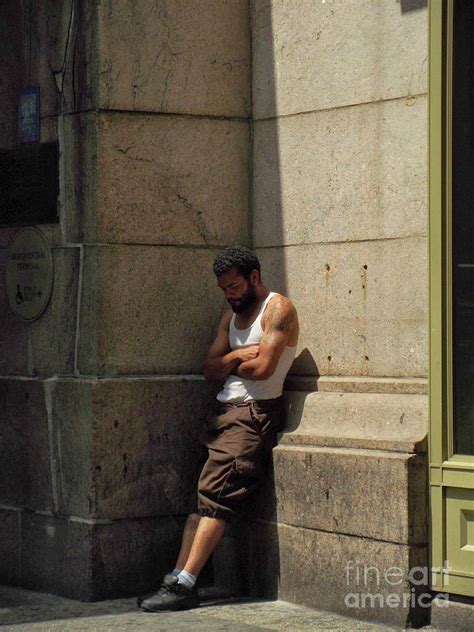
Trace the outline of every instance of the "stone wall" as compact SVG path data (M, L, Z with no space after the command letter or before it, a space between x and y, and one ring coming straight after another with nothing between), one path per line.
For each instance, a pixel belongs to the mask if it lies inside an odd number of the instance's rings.
M3 63L19 63L14 51L25 50L20 70L16 70L1 115L1 147L15 145L17 92L28 82L41 87L42 140L60 141L59 224L41 226L52 246L55 266L54 292L48 309L38 321L28 324L16 320L1 289L0 298L0 385L2 406L0 496L0 580L86 600L149 589L174 561L184 515L194 506L194 481L201 457L196 439L213 391L200 376L202 362L224 305L210 266L218 249L232 241L248 242L248 181L250 146L250 36L247 0L200 0L199 4L180 0L104 2L41 2L32 14L27 3L2 3L0 18L16 36ZM0 229L1 286L7 247L17 228Z
M298 356L287 384L289 408L288 430L274 452L274 487L265 494L274 500L250 533L261 533L250 547L250 560L257 554L262 564L251 564L249 591L353 615L398 623L423 621L427 612L410 612L410 607L350 608L343 601L349 592L410 592L410 585L355 585L355 574L346 579L346 562L385 570L395 565L407 572L414 565L427 565L426 437L428 428L427 373L428 369L427 100L428 17L426 7L389 0L327 0L253 0L252 13L254 169L252 210L254 243L262 263L265 281L271 288L289 294L298 309L301 328Z
M2 92L0 147L15 145L16 94L27 82L41 86L42 141L57 140L60 146L59 224L41 226L53 246L55 277L52 302L40 320L26 325L14 317L0 292L0 384L2 405L0 495L0 580L87 599L147 589L173 561L184 515L191 509L200 456L195 441L213 391L200 376L201 361L214 333L223 305L210 266L217 250L231 242L254 243L262 262L265 283L293 298L301 321L299 353L287 383L288 427L274 453L274 476L261 499L261 519L242 534L230 531L215 558L216 582L245 591L400 624L423 622L424 613L404 608L348 608L343 599L348 592L408 593L411 586L359 585L345 575L346 564L404 569L427 564L426 468L428 333L427 254L427 12L422 3L391 0L253 0L250 12L247 0L175 0L48 2L29 12L30 3L4 2L0 14L16 45L1 41L3 67L14 68ZM0 284L8 245L17 228L0 229ZM229 559L243 570L238 587Z

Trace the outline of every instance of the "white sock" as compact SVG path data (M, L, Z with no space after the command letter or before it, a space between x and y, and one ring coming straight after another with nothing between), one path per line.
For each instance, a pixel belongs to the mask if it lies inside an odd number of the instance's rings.
M184 585L187 589L192 589L196 583L197 577L184 570L182 570L178 575L178 583Z
M176 568L171 572L172 576L173 574L176 578L182 570L183 569Z

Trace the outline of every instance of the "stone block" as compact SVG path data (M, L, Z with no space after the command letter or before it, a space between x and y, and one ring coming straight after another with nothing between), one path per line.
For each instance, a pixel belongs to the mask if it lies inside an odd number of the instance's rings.
M268 286L290 296L298 311L301 332L296 359L291 371L300 375L353 375L362 376L425 377L428 371L428 247L426 237L334 244L303 245L285 248L257 249L262 265L262 277Z
M205 452L199 440L215 389L201 380L151 378L147 379L101 380L60 380L51 385L51 395L54 433L56 438L55 459L57 466L59 509L63 514L89 518L112 519L135 518L160 515L183 515L196 508L196 482Z
M425 584L414 585L410 580L413 575L418 582L421 575L410 569L427 568L428 556L426 547L414 547L310 529L297 528L292 526L259 523L249 525L244 555L248 561L247 592L254 597L279 598L288 602L339 613L362 620L375 621L401 626L411 625L417 627L428 623L429 609L419 605L418 600L427 590ZM416 607L411 607L412 599Z
M15 375L29 375L30 369L28 358L28 324L22 321L18 318L10 307L6 292L5 281L5 269L8 258L8 252L6 249L0 250L0 375L12 376ZM6 233L12 234L12 231L3 229L0 233L4 238Z
M245 569L245 560L242 552L241 539L242 535L239 531L236 533L228 526L221 541L213 553L211 557L213 573L213 587L219 591L229 595L242 595L244 591L246 570Z
M277 522L313 529L405 544L426 544L428 526L426 492L426 458L412 455L371 450L280 445L273 452Z
M9 505L37 510L51 510L53 505L50 460L48 421L42 381L22 379L0 379L0 400L2 404L2 420L0 434L0 502Z
M428 418L429 403L427 395L413 395L380 393L292 392L287 391L286 398L288 408L286 428L279 444L314 445L330 447L373 449L412 453L412 452L427 453Z
M33 373L41 375L62 374L74 374L74 363L77 321L77 304L80 258L79 248L53 248L54 278L53 290L50 302L44 314L37 320L30 324L30 332Z
M25 513L22 520L22 538L21 569L22 585L27 588L58 594L75 599L86 600L93 598L92 588L91 549L93 533L93 525L85 522L76 522L45 515Z
M471 632L474 628L474 604L467 599L464 604L458 596L459 601L451 600L447 601L443 593L442 596L435 597L432 604L431 613L431 624L435 630L440 631L463 632Z
M427 98L423 96L380 103L375 103L254 123L254 239L257 247L390 238L428 234L427 173Z
M100 91L99 105L103 108L238 117L248 116L251 108L251 64L249 10L247 0L198 0L166 0L162 2L127 0L119 3L107 2L99 4L100 58L99 87Z
M92 0L75 3L71 0L59 3L54 0L40 2L31 15L31 57L32 63L30 84L41 86L41 117L56 115L62 110L66 112L75 112L92 108L97 101L97 19L96 2ZM29 47L26 40L24 46Z
M256 0L252 5L253 107L255 118L263 118L398 98L427 92L428 24L428 10L403 12L399 2L379 2L375 0L359 0L355 2L315 2L311 0Z
M61 159L60 184L61 192L60 196L61 214L66 242L77 243L87 241L97 234L96 225L98 210L96 204L97 172L97 122L98 116L94 111L86 114L71 115L64 118L60 140L61 146ZM87 239L84 231L84 226L88 226Z
M28 588L45 591L84 601L92 601L129 594L136 595L156 588L157 581L172 565L178 550L183 523L183 519L170 517L123 521L106 524L34 514L26 514L22 523L22 585Z
M91 517L94 506L94 495L92 453L92 434L96 422L93 413L92 395L93 381L67 379L51 380L44 385L51 408L51 419L53 443L53 470L56 483L58 510L61 515L85 518Z
M0 583L10 585L19 585L21 576L20 569L21 534L20 532L21 526L21 512L17 510L0 508Z
M249 126L246 122L186 117L102 113L99 117L98 127L96 217L84 225L83 231L86 242L126 243L184 245L226 245L247 239L249 132Z
M81 373L92 375L201 373L203 360L216 332L224 300L211 268L217 250L122 245L114 246L85 247L78 352L78 365Z
M184 522L184 518L167 517L136 520L121 520L114 523L94 526L91 547L91 559L92 581L90 594L86 600L94 600L115 597L122 595L137 595L156 590L161 577L173 568L178 554Z

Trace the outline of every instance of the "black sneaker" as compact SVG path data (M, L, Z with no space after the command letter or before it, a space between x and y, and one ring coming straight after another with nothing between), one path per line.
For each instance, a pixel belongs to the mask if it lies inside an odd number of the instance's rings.
M178 584L178 578L171 574L166 574L160 588L157 593L146 599L141 602L140 607L144 610L150 612L157 612L165 610L184 610L199 607L199 599L196 587L189 589L182 584Z

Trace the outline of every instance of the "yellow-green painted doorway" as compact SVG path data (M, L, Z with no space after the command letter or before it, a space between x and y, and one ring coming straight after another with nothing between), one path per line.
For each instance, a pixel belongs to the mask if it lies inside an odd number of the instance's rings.
M429 117L430 139L430 449L430 541L433 589L455 594L474 596L474 3L463 0L430 0L430 110Z

